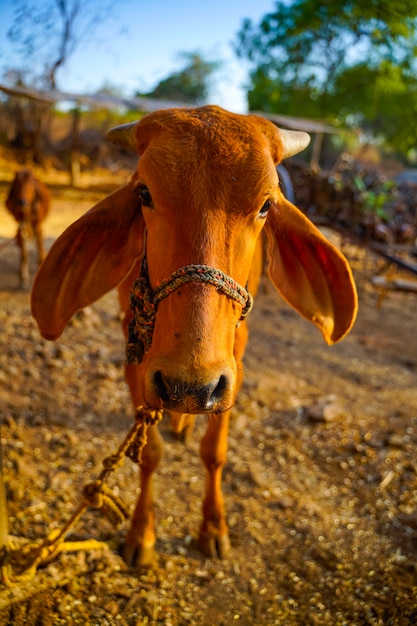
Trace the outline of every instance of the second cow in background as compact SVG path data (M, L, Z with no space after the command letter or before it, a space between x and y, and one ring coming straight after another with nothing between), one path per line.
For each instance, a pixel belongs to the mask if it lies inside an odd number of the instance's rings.
M23 169L16 174L6 201L6 207L18 223L16 238L17 243L21 250L20 266L19 271L21 287L29 286L29 255L27 243L29 237L34 237L36 242L39 265L44 261L45 255L42 227L42 223L50 211L50 193L44 184L37 179L29 169Z

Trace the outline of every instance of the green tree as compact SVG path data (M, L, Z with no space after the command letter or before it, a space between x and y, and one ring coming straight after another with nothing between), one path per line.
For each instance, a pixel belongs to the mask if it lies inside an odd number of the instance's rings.
M199 104L207 101L212 75L219 67L219 62L205 60L199 52L184 52L179 56L185 63L184 67L178 71L173 73L158 83L152 90L147 93L137 93L136 96L143 96L160 99L173 100L194 104Z
M340 4L330 0L280 0L275 3L275 10L268 14L256 25L249 20L245 20L239 33L236 49L239 56L248 60L251 68L248 95L249 108L295 115L332 118L345 124L360 125L368 132L400 151L407 152L417 143L417 128L414 121L417 113L417 34L417 0L408 0L398 3L387 0L351 0Z

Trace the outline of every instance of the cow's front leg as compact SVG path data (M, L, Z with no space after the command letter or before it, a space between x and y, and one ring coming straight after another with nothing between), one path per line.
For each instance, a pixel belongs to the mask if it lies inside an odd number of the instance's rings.
M162 453L162 439L157 426L149 426L147 433L147 443L142 452L142 460L140 466L141 475L140 480L140 486L141 492L135 510L130 529L127 535L125 544L122 550L122 554L124 558L129 565L138 566L150 565L153 561L155 540L153 498L153 475L160 461Z
M201 441L200 453L207 470L206 489L203 505L203 521L200 532L199 542L200 548L205 555L225 557L230 550L230 542L221 485L223 468L226 463L228 430L230 411L219 415L213 414L209 415L207 430Z
M175 438L180 440L186 445L190 441L191 437L194 427L195 419L195 415L189 414L177 413L170 411L169 414L171 418L172 431Z
M27 288L29 285L30 276L29 278L29 256L27 240L28 238L27 226L24 222L19 225L17 236L17 242L20 248L20 269L19 267L20 286L23 288Z
M36 224L33 228L35 237L38 257L38 265L40 266L43 262L46 256L42 228L40 224Z

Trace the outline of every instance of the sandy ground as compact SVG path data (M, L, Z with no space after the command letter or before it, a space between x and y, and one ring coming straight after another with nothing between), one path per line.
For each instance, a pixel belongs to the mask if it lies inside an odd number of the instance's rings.
M72 538L103 540L108 549L63 554L38 571L32 580L9 587L0 584L0 624L220 625L405 625L417 623L417 516L416 444L417 440L417 400L416 295L387 292L380 307L380 294L370 285L369 277L381 268L381 262L350 246L348 250L358 284L361 309L354 330L341 344L326 348L318 331L292 311L265 285L249 318L251 337L246 357L246 380L233 413L224 488L233 549L228 560L208 559L200 554L194 542L199 528L204 471L198 456L198 442L204 431L205 417L198 417L194 435L186 447L171 436L169 423L161 423L166 442L163 461L156 477L157 559L149 570L129 569L115 550L128 525L115 529L99 512L88 512L76 527ZM3 469L9 508L9 530L14 543L36 541L68 519L78 502L84 484L99 475L102 459L117 448L133 422L130 403L123 377L124 348L115 293L111 293L74 319L57 343L42 341L29 311L29 294L18 289L16 246L7 246L15 227L3 209L6 185L0 182L0 405ZM68 224L107 193L116 181L92 189L70 190L64 180L50 179L55 204L44 230L49 244ZM132 509L138 492L137 468L128 460L108 484ZM324 415L310 408L332 396L333 408ZM12 178L3 168L0 179ZM32 250L32 273L36 261Z

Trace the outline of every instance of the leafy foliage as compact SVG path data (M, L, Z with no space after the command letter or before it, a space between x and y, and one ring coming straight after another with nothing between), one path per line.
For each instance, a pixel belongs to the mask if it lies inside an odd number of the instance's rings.
M159 82L153 90L145 94L141 93L135 94L148 97L160 99L174 100L194 104L202 103L207 100L211 76L217 70L219 66L217 62L205 60L198 52L184 52L179 56L184 60L185 64L181 70L173 73Z
M350 0L342 4L329 0L280 0L275 3L275 10L265 16L257 26L247 19L238 34L237 53L251 63L250 86L248 92L249 108L254 109L314 117L326 117L353 125L360 125L375 138L380 138L397 150L407 153L417 144L417 130L414 123L417 111L417 35L417 0L406 0L400 4L386 0Z
M378 217L388 222L390 217L386 209L386 207L392 198L392 190L395 184L390 180L385 181L378 187L373 189L367 187L363 179L359 176L355 176L353 179L353 184L360 196L361 197L365 212L373 213Z

